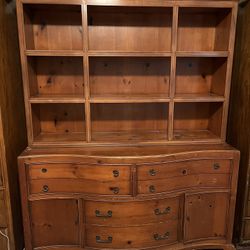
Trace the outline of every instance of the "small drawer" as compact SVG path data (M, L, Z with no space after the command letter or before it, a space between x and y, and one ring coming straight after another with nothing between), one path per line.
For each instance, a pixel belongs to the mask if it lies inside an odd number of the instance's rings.
M107 195L126 195L130 194L131 187L130 180L130 166L96 165L68 164L40 164L38 165L32 165L29 167L30 189L30 194L43 193L53 193L57 192L62 193L83 193Z
M189 174L170 178L150 180L140 181L138 183L138 194L153 194L157 193L173 191L182 190L190 188L230 188L230 175L228 174Z
M163 164L147 165L142 165L138 167L138 180L162 179L166 178L179 177L188 175L211 174L229 174L231 171L230 160L185 160L187 161L176 162L172 162Z
M50 193L84 193L88 194L111 195L130 195L130 181L107 181L99 180L77 179L42 179L40 180L31 180L29 187L30 194L34 194L43 193L43 194Z
M143 226L127 227L119 227L93 226L87 225L86 232L86 243L87 247L103 248L108 249L115 248L119 249L138 248L152 247L156 246L172 244L177 242L178 228L178 220L171 220L164 223L159 223L148 225Z
M177 220L179 215L179 197L175 197L173 198L162 199L151 201L125 202L106 202L90 201L86 201L85 207L86 215L86 224L94 224L114 226L117 225L137 225L150 223L161 222L168 220Z
M37 165L29 165L29 176L30 180L49 179L80 179L96 181L96 180L101 181L126 181L130 179L130 166L110 165L94 165L72 164L39 164Z

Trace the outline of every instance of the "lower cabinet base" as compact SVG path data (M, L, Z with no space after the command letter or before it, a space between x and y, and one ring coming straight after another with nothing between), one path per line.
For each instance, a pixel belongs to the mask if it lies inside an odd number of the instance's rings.
M111 156L107 157L102 156L106 151L95 157L93 152L91 157L83 155L67 155L68 149L62 155L54 153L52 158L42 152L42 156L29 150L30 156L24 156L19 159L19 165L25 236L25 250L81 250L86 249L93 250L110 249L155 250L207 250L211 249L224 250L231 250L236 249L231 244L232 236L239 156L238 152L232 149L226 150L222 146L221 150L208 150L200 148L179 148L185 150L175 154L167 147L165 152L143 158L141 150L145 153L146 148L138 149L136 156L124 158Z

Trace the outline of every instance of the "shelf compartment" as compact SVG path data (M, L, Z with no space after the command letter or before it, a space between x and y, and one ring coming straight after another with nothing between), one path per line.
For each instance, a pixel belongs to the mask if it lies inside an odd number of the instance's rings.
M137 52L158 51L171 51L171 41L172 19L172 8L158 7L131 7L125 6L121 7L117 6L88 6L88 19L89 41L89 50L94 51L121 51L128 52L132 51Z
M197 95L198 98L203 96L208 98L223 97L225 90L226 75L227 67L227 58L211 58L207 57L203 58L194 57L189 57L187 58L177 58L176 81L175 95L181 97L190 97L193 95L194 99Z
M70 98L75 97L79 98L84 97L84 87L83 64L83 59L80 57L28 57L29 81L30 96L39 98L48 98L55 97L62 98L66 97Z
M26 48L29 50L81 50L83 49L83 39L82 24L81 5L63 5L41 4L24 4L24 28L25 32Z
M175 103L174 112L174 140L185 141L213 140L219 140L221 136L221 128L223 108L223 103L217 103L204 102L200 103Z
M92 125L91 129L92 133L92 141L99 142L124 142L131 143L136 142L159 141L167 140L168 114L168 103L138 103L136 104L91 104L91 115Z
M106 57L90 57L89 61L90 73L89 79L90 85L90 92L91 96L116 96L122 98L122 97L129 98L127 97L135 98L140 96L146 99L152 96L161 98L164 96L166 99L169 95L170 69L170 58L162 58L154 57L156 58L138 57L134 58L124 57L118 57L114 58Z
M47 143L53 143L80 141L85 141L85 121L84 104L31 104L34 142Z
M179 9L179 18L177 50L180 51L227 51L229 44L230 29L231 23L231 16L232 8L202 8L196 7L192 8L188 7L184 7Z

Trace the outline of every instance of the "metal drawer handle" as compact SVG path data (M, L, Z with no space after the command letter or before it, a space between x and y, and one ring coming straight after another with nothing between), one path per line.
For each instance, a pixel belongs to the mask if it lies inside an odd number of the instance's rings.
M110 236L108 236L106 240L102 240L101 237L102 236L96 236L96 242L99 243L112 243L112 239L114 239Z
M117 187L111 187L110 190L113 191L114 194L119 194L120 189Z
M154 239L157 241L161 240L165 240L169 238L170 233L168 232L167 231L164 235L154 234Z
M115 177L119 177L119 170L113 170L113 176Z
M150 176L155 176L156 174L156 170L154 169L150 169L149 172Z
M213 170L218 170L220 168L220 164L218 163L214 163L213 168L215 169Z
M96 217L108 218L112 217L112 211L111 210L107 211L107 214L100 214L102 213L98 210L95 211Z
M159 210L161 209L155 209L154 211L156 216L157 215L162 215L169 214L171 210L171 209L172 208L169 207L165 208L165 210L161 211Z
M49 189L48 185L44 185L43 188L43 192L48 192L49 190Z
M152 186L149 186L149 191L152 193L154 193L156 190L154 185L150 185Z

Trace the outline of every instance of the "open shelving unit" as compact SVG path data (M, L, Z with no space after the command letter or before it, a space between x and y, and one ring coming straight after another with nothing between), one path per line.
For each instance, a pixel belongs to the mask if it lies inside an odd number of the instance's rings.
M32 3L26 0L21 5L19 20L22 62L28 133L30 145L71 145L117 143L191 143L220 142L225 140L232 61L234 29L231 29L234 14L233 3L196 3L188 4L183 1L132 1L106 1L104 5L100 0L82 1L63 1L63 4L50 3Z

